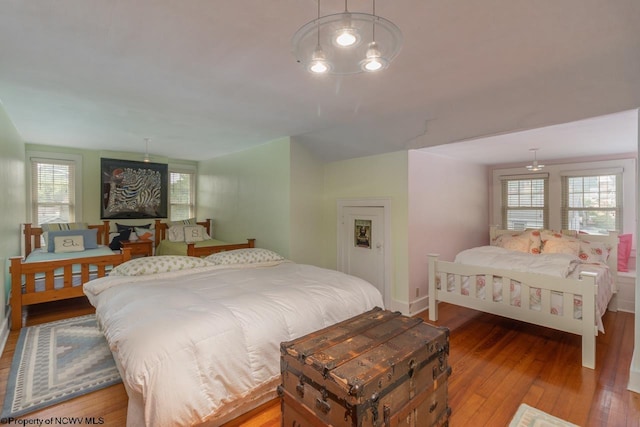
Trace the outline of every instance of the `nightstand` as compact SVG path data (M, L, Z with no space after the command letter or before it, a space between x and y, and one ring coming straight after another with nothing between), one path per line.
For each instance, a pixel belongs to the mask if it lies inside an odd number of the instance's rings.
M126 240L128 241L121 241L121 248L130 248L132 257L139 256L152 256L153 252L153 240L140 240L132 241Z

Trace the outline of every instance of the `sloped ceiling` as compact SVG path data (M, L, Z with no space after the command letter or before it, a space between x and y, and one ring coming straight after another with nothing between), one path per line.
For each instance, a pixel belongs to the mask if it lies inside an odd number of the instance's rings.
M144 138L150 138L150 152L161 156L197 160L211 158L290 135L324 160L331 161L412 148L423 148L618 113L640 108L640 0L480 0L377 0L376 12L400 26L405 40L401 53L388 70L376 75L314 77L303 71L290 52L291 36L300 26L316 17L315 0L186 0L2 0L0 18L0 100L25 141L32 143L144 153ZM344 1L321 1L323 15L344 10ZM351 11L370 11L371 1L355 0L348 2ZM588 155L589 145L582 144L583 155ZM530 157L526 146L520 160Z

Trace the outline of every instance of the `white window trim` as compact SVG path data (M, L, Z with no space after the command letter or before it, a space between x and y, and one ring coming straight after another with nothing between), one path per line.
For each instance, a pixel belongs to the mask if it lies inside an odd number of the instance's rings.
M32 176L31 163L33 159L74 161L75 165L76 174L74 194L75 204L74 208L75 212L75 221L83 221L83 186L82 184L84 179L82 163L83 158L81 155L42 151L34 151L28 150L26 154L28 165L26 169L26 179L28 196L27 199L27 221L33 224L32 205L33 196L32 191Z
M594 160L575 163L546 164L545 170L549 175L549 228L554 229L561 229L561 174L574 174L586 175L591 172L614 171L622 169L623 180L622 187L624 203L623 208L623 233L636 233L636 225L635 221L638 196L635 192L636 186L636 158L624 157L617 159ZM501 205L501 185L500 176L509 175L522 175L527 173L523 167L504 167L496 166L491 169L492 180L491 193L492 197L490 209L491 224L502 224Z

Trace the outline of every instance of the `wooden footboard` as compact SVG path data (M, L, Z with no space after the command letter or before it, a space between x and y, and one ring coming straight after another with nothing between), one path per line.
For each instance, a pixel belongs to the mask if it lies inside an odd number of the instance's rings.
M194 243L187 244L187 255L197 257L205 257L215 253L238 249L253 248L255 247L255 239L247 239L247 243L242 243L222 245L210 246L206 246L196 247Z
M12 257L10 266L11 282L11 329L16 330L22 327L22 310L24 306L84 296L82 284L94 278L105 276L111 268L131 259L130 248L124 248L122 253L102 256L50 261L24 262L24 257Z
M582 366L595 369L595 338L598 332L596 324L596 298L597 290L595 273L582 273L579 279L571 279L485 267L479 267L438 260L438 255L429 254L429 320L436 321L438 316L437 305L440 301L542 326L576 334L582 335ZM563 315L553 314L551 308L551 292L562 293ZM519 306L511 305L512 287L503 285L510 284L512 280L520 283L521 301ZM530 288L540 289L541 301L539 310L530 309ZM574 319L574 295L580 295L582 299L582 319ZM492 295L493 285L496 280L502 280L502 297L500 301L495 301ZM476 280L479 276L485 281L485 298L477 292ZM466 287L462 286L466 279L470 285Z

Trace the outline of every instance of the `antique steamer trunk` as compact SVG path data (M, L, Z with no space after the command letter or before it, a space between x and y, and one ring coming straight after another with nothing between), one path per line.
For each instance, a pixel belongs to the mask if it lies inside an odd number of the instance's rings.
M358 316L292 341L281 343L281 362L282 384L278 389L282 406L282 425L287 427L324 426L382 427L395 426L434 426L447 425L451 410L448 406L447 383L451 370L448 364L449 344L449 329L430 326L417 318L410 318L394 312L376 308Z

